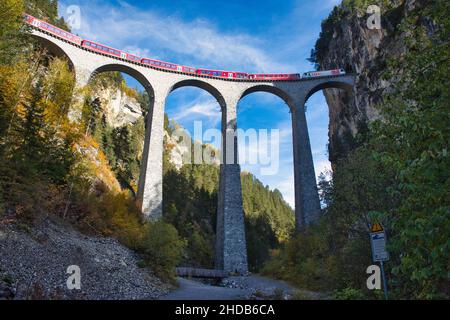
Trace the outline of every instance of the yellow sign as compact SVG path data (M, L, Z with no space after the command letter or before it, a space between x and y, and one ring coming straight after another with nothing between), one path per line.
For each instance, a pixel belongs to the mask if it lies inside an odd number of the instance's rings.
M381 224L377 223L374 223L371 228L371 232L379 232L383 231L383 226L382 228Z

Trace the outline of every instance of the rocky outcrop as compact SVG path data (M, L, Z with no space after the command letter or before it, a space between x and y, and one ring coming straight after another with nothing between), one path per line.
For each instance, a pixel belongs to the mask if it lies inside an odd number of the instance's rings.
M181 140L180 137L175 135L171 135L170 132L165 131L164 135L164 139L165 151L167 152L169 161L174 165L177 170L181 169L184 164L188 164L190 160L194 164L194 157L189 157L189 153L194 152L194 149L201 150L197 153L201 153L202 157L206 164L210 164L218 166L220 165L220 151L216 149L213 145L207 144L203 144L198 141L193 141L190 135L186 130L182 129L184 133Z
M0 225L0 299L154 299L167 293L170 287L151 274L148 269L138 267L139 258L134 252L123 246L116 240L111 238L88 236L80 233L68 226L46 220L31 228L9 225ZM81 288L70 290L67 286L67 279L71 276L67 272L67 268L72 265L77 265L80 269Z
M128 95L119 88L115 88L113 85L108 87L104 87L95 91L94 96L100 100L102 109L105 115L108 124L114 128L123 126L127 124L134 123L142 116L142 112L141 107L137 99Z
M405 51L404 34L400 31L399 26L402 20L409 16L412 11L426 5L426 1L410 0L390 0L381 5L381 29L368 29L367 22L370 15L366 13L367 8L346 2L335 8L328 18L323 22L321 35L316 44L316 58L319 69L345 68L345 70L356 74L355 87L352 96L337 89L327 89L324 94L329 108L330 121L329 126L329 154L330 160L334 166L337 160L347 154L356 145L355 136L366 129L369 122L380 117L375 106L381 102L385 94L391 89L395 79L383 80L382 74L386 67L389 59L399 58ZM422 22L427 25L426 21Z

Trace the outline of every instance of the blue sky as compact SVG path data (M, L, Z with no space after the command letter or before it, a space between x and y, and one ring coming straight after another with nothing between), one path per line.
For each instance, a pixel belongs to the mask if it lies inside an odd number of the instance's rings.
M314 68L307 60L319 34L321 22L340 0L285 0L281 1L247 0L216 0L202 1L188 0L170 1L164 0L138 1L60 0L60 15L67 16L66 8L71 5L78 5L81 10L81 28L73 31L84 37L143 56L198 67L249 72L304 72ZM243 165L242 169L254 173L262 182L280 190L287 201L293 206L294 202L291 123L288 107L278 97L265 93L254 93L241 100L238 107L238 126L243 129L280 129L280 169L277 175L261 175L258 165ZM171 93L166 103L166 113L191 132L194 121L203 121L203 128L220 128L220 110L216 101L207 93L195 88L181 88ZM308 100L307 118L316 174L329 168L326 146L328 142L328 109L323 94L318 92ZM126 78L131 86L137 86L136 81Z

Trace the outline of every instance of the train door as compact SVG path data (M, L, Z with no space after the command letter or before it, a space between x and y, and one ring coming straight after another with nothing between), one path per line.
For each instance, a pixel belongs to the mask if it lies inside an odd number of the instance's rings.
M122 59L126 59L127 58L126 53L121 52L121 54L120 55Z
M232 72L228 72L228 78L234 78L233 75L233 73Z
M178 72L182 72L182 66L177 65L177 68L176 68Z

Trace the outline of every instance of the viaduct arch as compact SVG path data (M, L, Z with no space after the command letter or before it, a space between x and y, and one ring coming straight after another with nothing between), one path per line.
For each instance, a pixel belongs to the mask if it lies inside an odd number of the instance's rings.
M148 219L159 219L162 215L162 162L164 127L164 110L166 98L172 91L185 86L194 86L205 90L215 97L221 107L222 113L222 163L220 167L220 175L216 235L216 251L215 264L216 268L231 272L245 273L248 271L240 173L240 168L237 155L237 105L241 98L251 93L262 91L272 93L284 100L291 110L293 142L295 195L295 218L297 231L312 222L320 215L320 205L305 114L305 103L315 92L328 88L337 88L352 91L354 83L354 75L350 74L335 76L289 81L276 81L221 79L205 76L177 73L163 70L90 51L80 46L75 45L34 27L30 33L52 52L59 55L64 54L72 65L75 72L77 86L85 86L96 73L108 71L121 71L137 79L148 92L151 102L146 121L146 130L142 163L139 182L138 197L142 212Z

